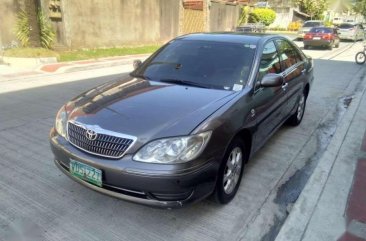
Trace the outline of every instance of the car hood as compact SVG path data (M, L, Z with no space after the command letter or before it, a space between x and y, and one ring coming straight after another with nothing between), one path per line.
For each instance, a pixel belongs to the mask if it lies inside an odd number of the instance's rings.
M196 127L209 116L235 96L235 92L169 84L129 77L129 78L100 86L82 94L66 104L66 109L69 114L69 120L78 122L88 126L97 126L106 130L134 136L142 143L154 139L171 136L187 135Z

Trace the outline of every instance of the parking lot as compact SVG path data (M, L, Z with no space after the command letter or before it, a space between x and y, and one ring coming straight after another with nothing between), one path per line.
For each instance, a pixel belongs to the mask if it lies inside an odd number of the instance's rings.
M59 75L45 76L30 80L0 81L0 234L7 235L20 227L30 226L35 234L47 240L273 240L306 182L316 164L317 159L325 149L337 126L337 122L342 116L365 74L364 66L354 64L354 55L362 47L361 43L342 42L339 49L327 50L309 50L305 52L315 59L315 81L311 89L303 122L300 126L295 128L284 126L249 163L246 167L240 189L234 200L226 206L219 206L209 199L191 206L176 210L161 210L129 203L94 192L74 182L64 175L55 167L48 141L48 133L53 124L55 113L63 103L83 91L102 83L120 78L124 73L114 74L110 76L76 80L71 73ZM92 75L89 70L89 74L77 73L82 76Z

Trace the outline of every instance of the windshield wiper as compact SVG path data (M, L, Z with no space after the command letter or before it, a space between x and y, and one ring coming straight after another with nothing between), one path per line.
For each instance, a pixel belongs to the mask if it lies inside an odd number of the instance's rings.
M184 85L197 87L204 88L210 88L209 86L202 84L190 81L175 79L162 79L158 81L162 82L176 84L180 85Z

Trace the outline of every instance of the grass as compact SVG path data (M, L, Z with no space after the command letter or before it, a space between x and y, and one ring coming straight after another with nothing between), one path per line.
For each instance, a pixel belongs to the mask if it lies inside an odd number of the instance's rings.
M71 61L83 60L92 59L96 59L106 57L122 56L127 55L142 54L151 53L157 50L160 46L158 45L148 45L146 46L136 46L112 48L89 49L71 51L59 52L60 56L59 60L60 62Z
M54 51L42 48L18 48L8 49L4 51L4 56L11 57L33 58L42 57L57 57L58 61L62 62L71 61L85 60L90 59L95 59L107 57L123 56L127 55L144 54L151 53L157 50L161 46L157 45L147 45L143 46L130 46L110 48L87 49L83 49L70 51Z
M11 48L13 49L8 49L4 51L4 56L9 57L15 57L28 58L47 57L55 57L59 58L59 54L57 52L50 50L42 48Z

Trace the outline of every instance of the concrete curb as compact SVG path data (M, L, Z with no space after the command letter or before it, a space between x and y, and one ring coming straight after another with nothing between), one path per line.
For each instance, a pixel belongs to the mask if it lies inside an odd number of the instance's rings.
M37 68L37 71L45 72L49 73L53 72L54 73L65 73L84 70L109 67L120 65L132 64L135 59L145 60L152 54L140 54L138 55L133 55L105 58L77 61L68 62L64 62L53 64L49 64L43 65Z
M327 149L319 161L318 165L309 179L301 194L292 209L289 215L277 236L275 240L278 241L298 241L302 240L308 225L326 184L338 155L344 139L349 129L355 114L360 107L361 100L365 92L365 88L354 96L354 100L340 122L334 135Z
M152 54L140 54L138 55L132 55L115 57L107 58L103 58L95 60L88 60L67 62L48 64L43 65L34 70L27 70L19 72L0 75L0 82L5 81L13 81L22 79L27 78L39 78L40 76L60 74L69 73L80 71L84 71L115 67L120 66L124 68L129 64L132 70L132 64L135 59L145 60Z

